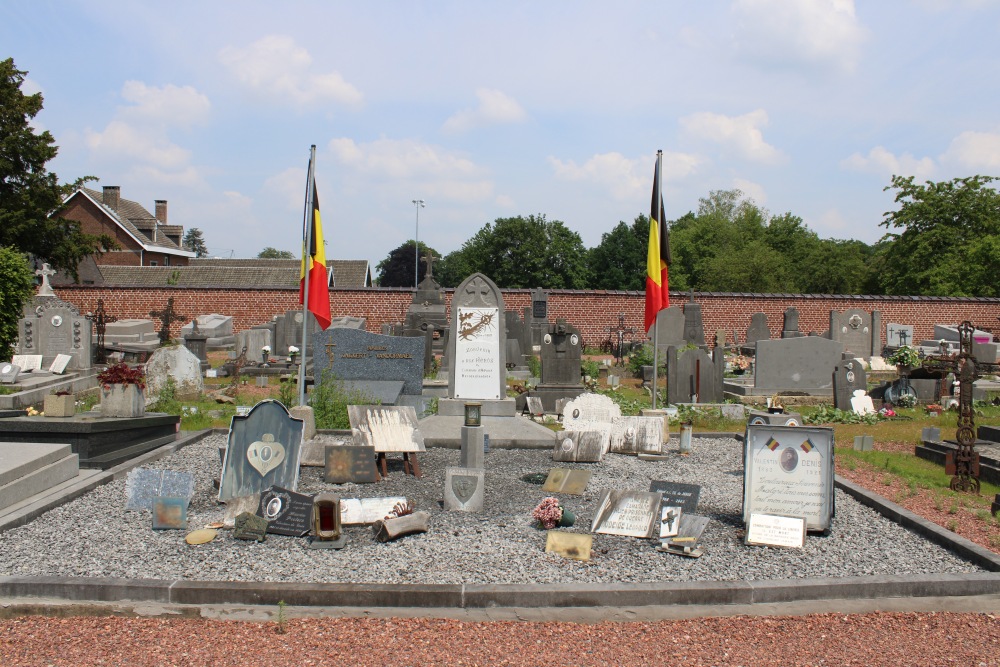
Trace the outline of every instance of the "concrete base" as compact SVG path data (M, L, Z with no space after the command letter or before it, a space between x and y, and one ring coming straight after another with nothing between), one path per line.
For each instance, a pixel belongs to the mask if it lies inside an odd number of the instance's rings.
M543 407L546 413L556 413L556 402L561 399L574 399L584 393L587 390L581 385L578 384L574 385L539 385L528 392L517 397L516 401L518 414L522 411L526 402L527 397L537 397L541 399Z
M556 434L549 429L526 418L515 416L503 417L485 416L481 417L483 430L489 437L490 448L511 449L515 448L536 449L551 449L555 446ZM460 449L462 442L462 429L464 425L464 416L449 416L438 414L420 420L419 427L427 447L443 447Z
M1000 486L1000 462L996 455L996 444L978 439L976 445L976 450L980 455L980 469L979 480ZM948 453L957 451L958 447L955 441L932 441L924 440L922 444L915 447L915 455L925 460L944 466L946 461L946 457Z
M438 401L438 415L449 417L464 417L465 403L474 402L482 403L481 414L484 417L513 417L516 413L515 399L511 398L499 399L484 399L480 400L468 399L455 399L445 398Z
M68 391L75 394L93 388L97 387L96 371L80 371L61 375L53 374L47 372L24 374L20 375L15 385L4 385L15 392L0 396L0 410L20 409L43 403L46 395L60 391Z
M70 445L41 443L0 443L0 508L5 508L51 488L75 477L79 471L78 456L72 454Z

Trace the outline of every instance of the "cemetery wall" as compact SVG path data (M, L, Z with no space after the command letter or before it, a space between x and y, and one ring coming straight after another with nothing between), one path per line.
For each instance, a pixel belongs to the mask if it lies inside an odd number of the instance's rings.
M696 301L701 304L707 341L711 342L717 329L726 329L728 343L743 341L753 313L766 312L772 338L780 338L785 308L798 308L800 331L822 333L829 327L829 311L857 308L867 311L880 310L882 317L881 339L884 344L886 323L913 324L916 341L932 339L934 323L958 323L967 319L983 330L1000 333L1000 298L873 296L776 294L696 293ZM279 289L181 288L123 288L88 286L67 286L58 288L59 297L77 306L84 313L95 309L98 298L103 299L106 311L117 318L149 318L149 311L163 309L169 296L175 298L174 308L189 321L197 315L215 313L233 316L236 333L269 320L274 316L299 307L297 290ZM608 326L617 326L619 313L624 313L626 326L642 330L644 293L636 291L600 291L549 290L548 321L564 318L581 330L586 345L595 345L608 337ZM412 299L412 290L401 288L361 288L331 290L332 315L365 317L367 330L379 334L382 324L402 322ZM521 312L532 304L530 289L502 290L506 309ZM688 293L671 293L671 304L681 306L688 301ZM183 321L172 326L172 336L179 336ZM446 291L446 302L450 305L452 290Z

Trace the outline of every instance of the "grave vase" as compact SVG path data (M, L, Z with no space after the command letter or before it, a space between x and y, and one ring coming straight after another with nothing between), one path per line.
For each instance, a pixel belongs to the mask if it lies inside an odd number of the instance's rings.
M44 401L44 415L47 417L72 417L75 413L75 396L71 394L63 395L50 394L45 396Z
M569 510L563 506L561 517L557 525L561 527L566 527L573 526L575 522L575 514Z
M145 403L144 390L139 385L131 384L114 384L101 387L101 395L100 412L103 417L142 417L145 413Z

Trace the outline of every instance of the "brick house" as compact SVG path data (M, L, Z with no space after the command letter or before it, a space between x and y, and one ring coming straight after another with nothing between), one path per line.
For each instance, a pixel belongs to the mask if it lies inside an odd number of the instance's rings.
M67 198L61 217L78 222L83 232L91 234L106 234L117 240L120 249L107 251L93 258L98 265L127 266L186 266L196 253L181 248L184 226L168 224L166 200L155 200L155 216L138 203L120 197L120 186L104 186L102 191L86 188L80 188Z

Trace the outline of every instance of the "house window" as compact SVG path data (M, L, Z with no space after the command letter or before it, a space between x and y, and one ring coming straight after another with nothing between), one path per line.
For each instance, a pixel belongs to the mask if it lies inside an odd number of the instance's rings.
M149 266L158 266L158 262L154 260L149 262Z
M164 255L163 262L164 260L164 266L169 266L170 264L170 256Z

